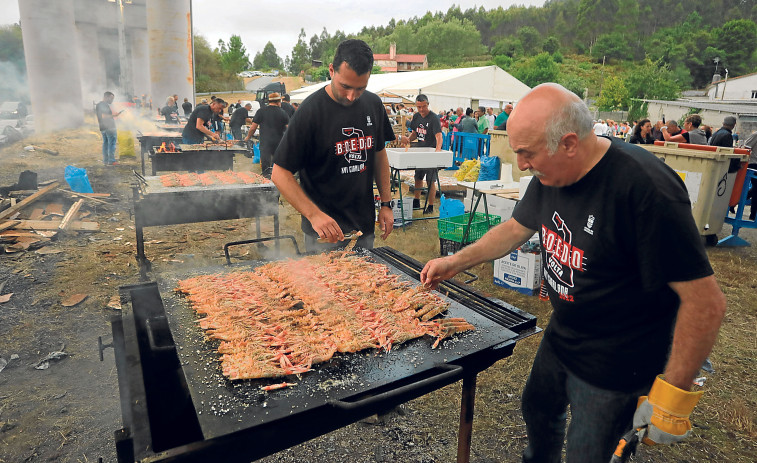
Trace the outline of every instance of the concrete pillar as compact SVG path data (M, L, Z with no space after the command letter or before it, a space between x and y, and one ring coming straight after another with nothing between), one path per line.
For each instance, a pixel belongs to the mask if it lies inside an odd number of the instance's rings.
M104 23L104 14L110 4L101 0L74 0L75 8L75 21L81 79L83 106L86 110L92 109L92 101L97 102L101 100L104 92L108 90L117 93L116 88L109 88L106 81L106 71L104 59L101 55L100 40L100 30L104 27L108 27Z
M76 36L73 0L57 0L53 2L45 0L18 0L32 108L35 122L35 128L39 133L81 126L84 120L78 50L78 46L72 45Z
M162 105L167 97L177 93L181 101L185 97L192 99L194 90L193 54L192 39L191 0L147 0L147 22L149 42L149 54L152 97L152 101Z
M146 3L147 0L135 0L126 8L126 18L127 34L131 51L132 67L133 76L132 81L134 88L135 96L151 94L150 71L148 37Z

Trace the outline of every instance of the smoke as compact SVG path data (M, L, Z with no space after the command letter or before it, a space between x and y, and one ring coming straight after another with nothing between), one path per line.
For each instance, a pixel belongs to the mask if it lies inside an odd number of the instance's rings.
M17 67L14 63L7 61L0 61L0 101L29 101L29 88L25 72Z

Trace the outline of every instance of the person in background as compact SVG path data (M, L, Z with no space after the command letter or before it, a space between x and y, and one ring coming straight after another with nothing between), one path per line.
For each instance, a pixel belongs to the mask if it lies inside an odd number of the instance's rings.
M179 105L178 100L179 102L178 96L179 95L175 94L173 96L172 94L173 102L173 111L176 115L178 121L179 109Z
M486 119L485 109L483 106L479 106L478 110L476 111L477 125L477 132L480 134L487 134L490 128L489 122L487 118Z
M476 120L473 116L474 112L473 112L472 108L466 108L465 116L459 124L457 124L458 128L460 132L471 133L478 133L478 125Z
M118 113L114 113L110 105L114 102L114 95L111 91L106 91L101 102L97 103L95 110L99 126L103 140L102 148L103 162L105 166L113 166L119 164L115 158L117 139L117 130L115 120L123 111Z
M267 178L271 178L274 154L289 124L290 118L281 107L282 96L275 92L270 94L268 98L269 102L267 107L258 110L254 117L247 136L244 140L249 140L260 126L260 158L262 174Z
M596 136L606 135L608 127L607 125L604 121L600 119L593 126L593 130Z
M410 124L411 134L407 136L402 136L400 142L404 145L418 140L416 146L434 148L436 152L441 152L443 137L439 117L429 109L428 97L422 93L416 96L416 107L418 112L414 114ZM415 169L414 182L414 192L413 209L420 208L420 197L424 176L428 187L427 204L423 214L433 213L437 189L437 181L438 171L435 167L428 169Z
M378 190L381 203L378 215L378 225L385 240L392 231L394 219L391 203L390 170L385 144L396 139L379 96L366 90L373 66L373 52L367 44L360 40L349 39L341 42L337 47L333 61L329 65L330 83L305 99L295 113L284 136L275 153L272 180L284 198L302 214L302 229L305 235L305 246L310 251L322 251L339 246L338 242L344 240L344 233L353 230L363 232L356 242L358 247L373 248L376 216L374 201L374 180ZM300 184L294 178L294 172L299 172ZM319 243L319 238L327 243Z
M635 125L634 132L629 140L629 143L634 144L654 144L655 139L651 136L652 126L650 119L643 119Z
M166 104L161 108L160 113L164 118L166 124L178 124L179 122L177 108L173 97L168 97L166 100Z
M724 118L722 127L713 134L709 141L709 145L727 147L733 147L733 139L732 132L736 124L736 118L732 116L728 116Z
M494 125L496 118L493 113L493 108L491 107L487 107L485 116L489 124L489 128L490 130L494 129L495 125Z
M671 141L670 139L675 136L683 133L683 131L678 125L677 121L673 120L669 120L666 125L662 127L661 131L663 136L664 141Z
M299 103L294 102L296 103L292 103L292 106L296 112L299 107Z
M707 137L704 131L700 128L702 120L701 116L697 114L694 114L687 117L684 122L682 132L665 139L668 141L680 143L684 143L706 145L707 143Z
M704 132L708 142L708 145L713 133L713 131L711 126L707 125L702 125L702 129Z
M241 102L239 106L234 110L231 117L230 116L229 125L232 135L235 140L243 140L242 131L242 126L245 125L247 120L249 116L249 112L252 108L252 103L246 103L245 106L241 106Z
M745 140L743 146L750 151L748 162L748 169L757 169L757 131L755 131ZM748 198L750 199L750 209L749 220L754 221L757 215L757 203L754 199L757 194L757 178L751 178L751 188L748 194Z
M184 98L184 102L182 103L182 107L184 114L185 117L189 117L192 111L193 105L188 100L188 98Z
M210 105L204 104L198 105L190 115L186 124L182 132L182 144L199 144L203 143L204 137L207 136L216 141L220 139L219 133L210 131L210 124L214 114L222 112L225 107L225 101L221 99L214 99Z
M715 342L726 308L726 298L717 284L691 211L691 206L684 183L677 173L646 149L593 134L589 109L579 97L558 84L541 84L519 101L508 122L509 142L517 157L518 168L535 174L510 220L491 229L480 239L451 256L429 261L420 273L421 284L431 289L465 269L509 254L538 232L542 246L544 284L553 310L537 352L521 400L528 441L522 462L560 462L567 430L567 462L608 463L622 435L634 428L646 429L645 444L671 444L685 439L691 432L690 415L703 392L691 392L692 383ZM572 420L567 424L568 408Z
M295 109L294 108L290 103L290 95L286 93L282 95L281 109L286 113L289 118L291 118L294 114Z
M497 130L506 130L506 126L509 116L513 109L513 105L509 103L505 105L505 106L502 112L495 118L494 127Z

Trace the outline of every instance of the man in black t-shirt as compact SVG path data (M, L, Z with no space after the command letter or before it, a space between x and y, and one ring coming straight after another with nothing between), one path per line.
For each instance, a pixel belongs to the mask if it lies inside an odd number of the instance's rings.
M202 104L198 105L190 115L186 124L182 132L182 144L199 144L203 143L204 137L208 136L215 141L220 139L219 133L210 131L210 122L213 118L214 113L216 115L223 111L225 107L225 101L221 99L214 99L210 105Z
M410 124L411 133L409 137L403 136L401 140L403 144L409 143L417 140L417 147L434 147L436 152L440 152L442 147L443 137L439 118L434 112L429 110L429 104L427 96L423 94L419 94L416 98L416 107L418 111L414 115ZM436 196L436 184L438 173L437 168L431 168L427 169L415 169L415 186L413 208L420 208L420 195L424 177L425 177L428 189L427 206L423 213L432 213Z
M391 233L394 219L391 207L390 172L385 143L395 138L379 96L366 90L373 64L373 52L364 41L356 40L345 40L338 45L333 62L329 64L331 83L304 100L290 121L289 126L275 153L272 179L285 199L302 214L302 226L307 250L324 250L317 242L317 238L335 244L344 239L344 233L354 230L363 232L356 245L366 248L373 247L375 214L373 186L374 178L380 195L381 203L378 220L383 240ZM300 185L294 178L294 172L300 172Z
M538 231L542 246L543 278L553 310L521 399L529 443L523 455L523 462L560 462L565 432L567 406L572 414L567 446L567 461L608 462L621 436L633 427L645 430L645 442L673 444L688 436L691 426L689 417L702 392L690 392L693 380L713 346L725 311L726 299L718 287L693 218L686 188L678 175L646 149L593 134L589 109L577 96L556 84L541 84L521 99L508 120L509 141L521 170L530 170L534 176L511 218L453 256L429 261L421 273L421 282L433 287L467 268L509 254Z
M709 144L713 146L733 147L733 139L732 132L736 124L736 118L732 116L726 116L724 120L722 127L712 135Z
M229 123L230 129L235 140L243 140L241 127L245 125L246 121L249 116L249 111L252 107L252 103L248 103L244 106L241 106L241 104L234 110L230 118Z
M189 117L191 114L193 106L188 100L188 98L184 98L184 102L182 104L182 108L184 112L184 117Z
M281 109L281 95L275 92L270 94L268 98L269 102L268 106L257 111L254 117L245 141L249 140L260 126L260 158L262 174L267 178L271 178L271 172L273 165L273 156L283 136L289 122L289 116Z
M288 116L290 118L292 117L295 111L294 107L290 104L290 95L285 93L284 95L283 93L283 100L281 104L281 108Z

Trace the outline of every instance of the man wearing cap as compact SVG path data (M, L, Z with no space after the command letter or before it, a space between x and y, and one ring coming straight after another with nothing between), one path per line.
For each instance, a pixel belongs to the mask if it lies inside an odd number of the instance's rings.
M396 139L380 98L366 89L373 65L373 51L364 41L351 39L340 43L329 66L331 82L304 100L292 118L288 129L275 153L272 180L286 200L302 214L302 229L305 235L306 248L311 252L332 249L352 230L363 232L356 245L365 248L373 247L375 224L375 213L373 184L375 179L381 202L378 218L383 240L391 233L394 219L391 205L390 172L385 143ZM294 178L294 172L299 172L300 184ZM317 243L318 237L327 243Z
M281 102L282 96L276 92L269 94L267 106L258 110L254 117L245 141L249 140L260 126L260 157L262 174L266 177L270 179L273 162L273 155L283 136L289 122L289 116L285 113L281 107Z
M248 103L242 107L241 102L233 112L230 118L229 124L234 140L243 140L241 127L245 124L247 119L249 116L249 111L252 107L251 103Z
M728 116L724 118L722 127L712 135L709 144L713 146L733 147L733 139L732 132L736 124L736 118L732 116Z
M221 139L219 134L212 132L209 128L210 121L212 120L214 114L218 114L224 110L226 104L224 100L216 98L212 101L210 105L204 104L199 104L190 115L186 124L182 132L182 144L201 144L206 135L215 140Z

